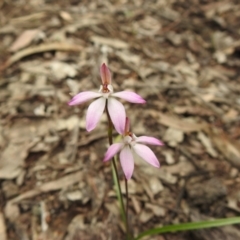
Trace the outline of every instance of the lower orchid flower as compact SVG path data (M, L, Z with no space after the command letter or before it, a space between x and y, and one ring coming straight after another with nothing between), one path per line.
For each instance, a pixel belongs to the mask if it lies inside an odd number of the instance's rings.
M123 104L119 101L114 98L117 97L123 99L129 102L134 103L142 104L146 102L142 97L137 94L133 92L127 91L123 91L115 93L113 92L113 88L111 84L111 76L110 72L108 68L105 64L102 64L100 71L102 83L98 92L86 91L78 94L72 98L68 104L71 106L81 104L89 100L99 98L90 104L87 111L86 122L86 128L88 132L94 129L99 121L101 116L106 108L110 116L112 122L117 132L121 134L124 130L126 114Z
M126 118L125 126L125 130L121 133L123 136L123 141L120 143L116 143L111 145L108 149L103 160L105 162L109 160L118 153L120 152L120 162L124 173L127 180L129 180L132 176L134 169L134 152L144 160L153 166L159 168L160 164L156 156L151 149L147 146L145 144L155 145L162 146L163 144L161 141L153 137L145 136L136 137L133 133L130 132L130 123L128 118Z

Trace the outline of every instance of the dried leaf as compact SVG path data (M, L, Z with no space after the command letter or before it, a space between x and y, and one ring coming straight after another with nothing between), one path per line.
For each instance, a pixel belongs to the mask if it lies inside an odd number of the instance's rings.
M184 137L184 133L182 131L172 128L168 128L165 133L164 138L164 139L170 146L174 147L178 145L178 143L181 143L183 141Z
M155 195L162 191L164 188L160 180L156 177L151 177L149 180L149 185L151 190L154 195Z
M8 219L10 222L14 222L18 219L20 215L20 211L18 206L9 201L8 203L7 201L7 203L4 210L5 215Z
M227 135L220 131L216 129L209 129L208 133L214 144L218 150L220 152L221 152L230 163L237 168L240 169L240 147L238 143L231 141Z
M118 39L104 38L105 37L96 36L92 36L91 38L91 42L92 41L96 44L102 45L106 45L117 49L125 49L129 47L127 43L122 41Z
M69 199L71 201L77 201L81 200L83 196L81 192L82 191L77 190L75 191L74 191L67 193L67 199Z
M170 165L175 163L176 161L174 157L172 152L168 151L164 151L166 150L162 151L162 153L165 157L165 159L166 163Z
M59 13L62 19L63 19L68 22L72 22L73 20L72 16L67 12L65 11L60 11L60 13Z
M9 202L14 203L16 203L25 199L33 197L38 195L44 192L54 191L62 189L72 185L82 180L84 176L84 172L82 171L78 171L80 172L73 173L65 176L59 179L48 182L41 185L32 190L30 190L9 201Z
M154 214L155 215L159 217L162 217L166 215L166 210L162 207L148 203L146 204L146 208L151 210Z
M191 162L186 160L182 160L176 164L169 166L166 167L168 172L173 175L187 176L188 175L192 173L193 171L194 173L195 168Z
M0 214L0 239L3 240L7 240L7 236L6 231L7 230L6 227L4 217L1 211Z
M189 132L193 132L202 130L207 128L207 125L203 123L196 123L185 120L179 119L175 117L162 113L151 110L146 111L153 117L157 119L159 123L172 128L177 129L181 131L186 133Z
M238 116L238 111L237 111L234 109L230 109L223 117L223 121L227 123L228 122L230 122L236 120Z
M17 177L23 170L24 161L28 154L28 150L31 146L27 143L18 144L10 143L6 149L2 152L0 164L0 179L12 179Z
M33 29L29 30L25 30L14 42L9 49L9 51L14 52L18 51L18 50L23 48L29 45L32 41L37 35L40 31L39 29Z
M159 171L159 176L158 176L160 180L161 178L162 182L167 182L169 184L175 184L177 181L177 177L173 175L168 171L168 167L161 167Z
M18 52L8 59L5 63L0 69L0 71L4 70L5 69L13 64L18 61L27 56L32 55L38 53L50 51L73 51L78 52L82 50L82 47L78 45L63 43L57 42L55 43L48 43L37 46L24 49Z
M198 135L199 140L200 140L206 149L209 154L213 157L217 157L218 154L217 153L213 147L211 142L209 138L202 132L199 132Z
M128 192L131 194L139 194L143 193L143 189L141 185L137 184L138 183L133 180L132 180L128 182ZM126 191L125 186L125 181L121 181L120 183L123 194L127 193L124 191Z
M174 112L178 114L183 114L188 113L188 114L204 116L212 116L213 114L213 112L211 110L203 108L204 107L192 106L177 106L175 107L174 108Z
M143 210L140 215L139 218L139 219L142 223L146 223L147 222L152 218L153 218L154 214L152 212L145 210Z
M74 78L77 74L77 72L76 67L70 64L58 61L53 61L51 62L50 62L48 67L50 68L51 73L55 78L58 81L67 77L69 77Z

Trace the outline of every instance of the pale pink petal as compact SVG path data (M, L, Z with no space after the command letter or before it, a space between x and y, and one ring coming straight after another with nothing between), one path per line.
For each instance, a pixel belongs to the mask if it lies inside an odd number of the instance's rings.
M112 96L121 98L129 102L134 103L136 103L143 104L147 102L139 95L134 92L128 91L120 91L122 92L113 93Z
M133 148L137 155L138 155L147 162L155 167L160 167L160 164L157 158L153 152L150 148L142 144L136 144Z
M126 114L125 109L121 102L113 98L108 98L108 100L107 105L109 114L111 118L113 124L116 130L119 134L123 134L124 132L126 118Z
M106 152L103 160L104 162L109 160L120 151L123 146L123 143L114 143L116 144L112 144L108 149L107 152Z
M100 69L100 73L103 85L104 84L110 85L111 83L111 75L110 71L106 65L107 64L103 63Z
M82 92L74 96L68 103L68 105L71 105L69 106L80 104L89 100L102 96L102 94L100 93L88 91L84 91L86 92Z
M97 124L100 119L100 118L103 113L105 107L106 101L106 99L102 97L101 97L90 104L88 110L87 109L86 122L86 128L88 132L92 130L96 127Z
M164 145L161 141L156 138L152 137L145 136L142 136L138 137L134 140L137 142L147 144L156 145L160 146Z
M131 178L134 170L134 160L133 155L128 145L124 147L120 153L120 160L123 171L126 178L128 181Z

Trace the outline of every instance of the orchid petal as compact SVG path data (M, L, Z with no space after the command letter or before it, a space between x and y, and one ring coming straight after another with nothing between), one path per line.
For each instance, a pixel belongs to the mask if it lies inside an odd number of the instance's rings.
M123 146L123 143L117 143L113 144L110 146L105 154L103 161L105 162L109 160L120 151Z
M80 104L89 100L102 96L102 93L100 93L89 91L84 91L86 92L81 92L73 97L68 103L68 105L71 105L69 106Z
M108 98L108 102L107 105L109 114L113 124L116 130L119 134L123 134L124 132L126 118L126 114L125 109L121 102L113 98Z
M101 97L90 104L88 110L87 109L86 122L86 128L88 132L94 129L96 126L104 110L106 102L106 99L102 97Z
M133 147L133 148L137 155L138 155L143 159L150 164L155 167L160 167L160 164L156 156L150 148L142 144L135 144Z
M110 71L106 65L107 64L103 63L100 69L100 73L102 81L102 84L105 84L110 85L111 83L111 75Z
M120 91L122 92L113 93L112 96L121 98L129 102L134 103L136 103L143 104L147 102L139 95L134 92L128 91Z
M128 181L132 176L134 169L134 160L132 152L129 147L128 145L124 147L120 153L120 162L125 176Z
M161 141L156 138L152 137L144 136L139 136L141 137L136 137L135 141L141 143L155 145L161 146L164 145Z

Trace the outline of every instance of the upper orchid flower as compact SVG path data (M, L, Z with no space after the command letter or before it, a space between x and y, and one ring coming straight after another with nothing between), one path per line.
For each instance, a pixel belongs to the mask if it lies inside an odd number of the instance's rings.
M123 141L120 143L116 143L111 145L108 149L103 160L104 162L109 160L115 155L119 152L120 152L120 162L124 173L127 180L130 179L133 173L134 167L134 161L133 152L134 152L143 159L150 164L155 167L159 168L160 164L157 158L153 152L150 148L144 145L144 144L148 144L162 146L163 144L162 142L157 139L153 137L143 136L137 137L132 133L130 131L130 123L128 118L126 118L125 131L122 133L123 137Z
M133 92L128 91L124 91L113 93L113 87L111 84L111 76L110 72L108 68L105 64L102 64L100 71L102 83L98 92L86 91L80 93L73 97L69 103L70 106L80 104L87 101L91 99L98 98L98 99L91 103L87 111L86 122L86 127L87 131L93 130L96 126L101 116L104 111L105 107L107 107L111 120L117 132L121 134L124 130L126 115L125 109L121 102L115 99L114 97L118 97L130 102L142 104L146 102L142 97L137 94Z

